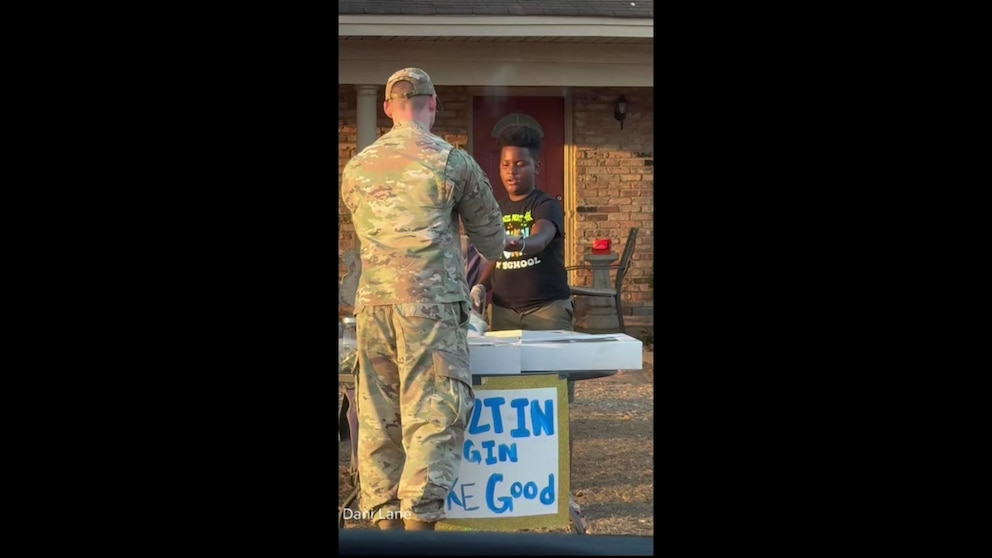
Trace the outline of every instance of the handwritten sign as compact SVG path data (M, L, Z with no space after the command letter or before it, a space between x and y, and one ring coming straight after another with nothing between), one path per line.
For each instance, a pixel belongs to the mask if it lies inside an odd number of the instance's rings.
M482 529L509 530L567 525L569 493L569 439L566 382L555 374L487 378L483 385L475 386L476 400L465 436L459 475L445 502L445 520L438 525Z

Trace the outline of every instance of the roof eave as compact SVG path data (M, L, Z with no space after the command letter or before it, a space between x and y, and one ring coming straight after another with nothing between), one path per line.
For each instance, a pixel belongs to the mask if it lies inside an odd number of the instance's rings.
M653 19L562 16L415 16L393 15L339 15L339 36L481 36L504 37L538 36L551 37L608 37L653 38Z

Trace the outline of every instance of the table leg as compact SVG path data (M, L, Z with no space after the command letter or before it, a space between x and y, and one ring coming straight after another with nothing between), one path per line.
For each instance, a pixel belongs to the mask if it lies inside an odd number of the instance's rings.
M571 485L568 496L569 500L569 513L572 530L577 534L585 534L588 529L588 525L582 514L581 508L572 495ZM569 472L570 486L573 478L573 445L574 439L569 407ZM568 400L571 404L573 397L574 381L568 381Z
M571 520L572 528L576 534L585 534L588 529L588 525L582 514L580 506L575 502L571 494L569 494L569 513Z

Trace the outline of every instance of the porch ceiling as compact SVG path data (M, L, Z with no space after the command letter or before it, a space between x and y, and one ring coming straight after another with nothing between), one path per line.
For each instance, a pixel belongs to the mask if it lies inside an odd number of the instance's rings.
M554 86L597 87L653 87L653 47L651 40L612 44L588 42L593 37L583 37L573 42L512 40L506 37L473 37L469 40L448 40L455 38L443 36L430 40L417 40L388 37L378 40L353 40L339 37L339 84L378 84L400 67L414 66L427 69L436 85L495 87L541 87Z
M416 37L427 38L450 37L503 37L526 38L536 37L563 38L593 37L599 39L615 38L628 39L653 39L653 20L638 18L555 16L511 16L489 15L485 16L411 15L378 15L359 14L355 15L340 15L338 19L338 37Z
M519 43L578 43L621 44L653 44L653 38L631 37L556 37L540 36L518 37L480 36L338 36L341 41L400 41L405 42L409 41L430 42L496 42Z
M507 15L530 16L540 15L555 16L600 16L622 18L653 18L654 0L543 0L539 2L531 0L462 0L455 2L448 0L338 0L338 14L393 14L416 15Z

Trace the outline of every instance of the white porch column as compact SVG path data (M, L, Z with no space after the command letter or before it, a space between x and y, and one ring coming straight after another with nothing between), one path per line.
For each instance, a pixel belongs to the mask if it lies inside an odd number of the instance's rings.
M376 130L377 112L376 101L377 87L370 85L356 85L357 94L356 113L357 138L356 153L360 151L372 143L376 140Z

